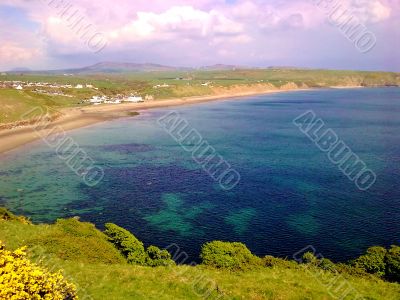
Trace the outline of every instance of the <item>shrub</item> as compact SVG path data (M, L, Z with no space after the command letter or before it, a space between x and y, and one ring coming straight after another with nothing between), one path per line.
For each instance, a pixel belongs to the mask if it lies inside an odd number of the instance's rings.
M303 254L302 259L302 263L309 264L317 264L318 262L318 260L316 256L311 252L307 252Z
M137 239L134 235L125 229L116 225L108 222L105 226L106 230L104 232L108 237L109 241L114 244L117 249L126 257L129 263L133 264L146 265L146 255L144 247L142 242Z
M16 216L11 212L6 209L7 208L0 207L0 220L11 221L18 221L24 224L31 224L31 222L26 218L22 216Z
M386 265L386 277L388 280L400 282L400 247L398 246L393 246L387 251L385 259Z
M387 250L382 247L372 247L367 250L366 254L365 254L354 260L351 264L356 268L363 270L368 273L377 275L378 276L385 276L385 257Z
M147 256L146 265L154 267L159 266L167 266L174 265L175 263L171 258L171 257L170 253L166 250L162 250L155 246L149 246L146 251Z
M263 266L268 267L274 267L290 269L294 269L298 268L298 266L297 262L285 259L273 257L274 256L266 255L262 260L262 262Z
M118 250L127 258L128 263L133 264L145 266L166 266L176 264L171 258L170 253L166 250L162 250L155 246L149 246L146 251L142 242L137 239L134 235L125 229L111 223L108 223L105 225L106 229L104 233L108 236L109 241L113 243Z
M202 247L200 257L204 265L210 266L218 268L232 269L246 269L252 266L260 264L260 259L252 254L251 252L244 244L236 242L230 242L215 241L204 244Z
M324 270L329 271L335 271L336 269L336 265L330 260L326 258L322 258L318 263L318 267Z
M26 257L25 247L12 252L5 250L0 240L0 299L32 299L41 300L39 299L69 300L78 299L75 286L65 281L61 273L51 273L44 269L30 262Z

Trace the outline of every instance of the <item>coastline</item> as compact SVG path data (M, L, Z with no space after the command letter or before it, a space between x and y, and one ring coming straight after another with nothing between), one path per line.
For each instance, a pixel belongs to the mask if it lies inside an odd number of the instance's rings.
M312 90L311 88L287 88L283 89L257 89L238 92L239 91L220 93L215 95L157 100L140 103L132 103L113 105L107 105L91 106L79 108L71 108L60 110L61 116L54 121L50 122L48 128L36 131L34 126L30 125L9 129L0 130L0 154L2 154L15 149L39 139L41 135L46 135L50 133L57 133L61 131L67 131L81 128L95 124L120 118L129 117L129 112L138 112L150 109L170 107L208 102L212 101L263 95L278 93L289 92Z

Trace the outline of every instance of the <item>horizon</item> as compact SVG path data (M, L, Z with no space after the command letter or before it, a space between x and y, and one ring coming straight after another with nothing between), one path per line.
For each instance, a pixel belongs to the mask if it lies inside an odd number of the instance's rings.
M377 69L374 70L370 69L352 69L330 68L315 68L304 66L286 66L282 65L272 66L253 66L233 64L228 64L218 63L210 65L194 66L171 65L152 63L154 62L139 62L117 61L100 61L90 65L84 65L78 66L74 68L43 69L32 69L22 66L21 66L6 70L0 70L1 73L16 73L20 72L22 73L49 72L72 71L84 69L89 67L93 67L97 65L106 63L113 64L122 64L145 65L156 65L161 67L176 68L176 72L180 69L189 69L191 71L207 71L207 68L210 68L218 66L230 67L235 68L239 70L246 70L287 69L310 70L342 71L367 72L381 72L396 73L400 73L400 71L389 71Z
M333 5L327 0L314 1L306 0L289 1L285 0L248 0L154 1L150 3L140 0L133 4L127 0L118 0L118 5L102 0L95 3L88 0L69 2L62 0L43 0L33 3L20 0L5 0L0 6L0 70L11 70L17 68L28 68L36 71L74 69L106 61L116 61L137 63L148 62L168 66L178 66L196 68L218 64L245 66L253 68L266 68L270 66L289 66L295 68L400 72L400 62L397 51L400 42L400 0L343 0Z

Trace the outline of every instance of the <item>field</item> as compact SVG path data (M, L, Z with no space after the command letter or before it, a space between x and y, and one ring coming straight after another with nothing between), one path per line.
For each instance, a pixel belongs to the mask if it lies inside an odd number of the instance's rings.
M15 220L0 220L0 238L8 249L15 249L24 245L28 245L30 259L53 271L62 270L67 279L77 285L80 299L108 299L112 300L135 299L322 299L332 299L333 289L326 284L336 279L352 287L367 299L400 299L400 284L385 282L373 276L362 277L345 274L338 276L330 272L307 268L301 265L294 266L292 264L233 272L204 266L175 266L154 268L128 265L118 251L106 239L104 234L99 231L91 223L82 223L75 219L61 220L52 225L31 225ZM353 299L349 296L344 299Z
M8 123L18 121L25 112L36 106L45 107L56 110L68 107L87 105L84 101L96 95L114 96L120 94L126 95L135 94L143 96L151 95L157 100L185 97L213 95L223 90L234 88L260 86L271 89L280 88L288 84L299 87L322 88L334 86L400 86L400 74L396 73L348 71L310 70L291 69L242 69L244 70L186 71L162 72L136 72L114 73L80 74L69 76L42 74L12 74L0 77L0 81L45 82L63 84L92 84L99 90L87 89L61 89L59 90L70 97L48 95L35 93L32 88L19 91L12 89L0 89L0 123ZM163 84L169 85L166 87L154 87Z

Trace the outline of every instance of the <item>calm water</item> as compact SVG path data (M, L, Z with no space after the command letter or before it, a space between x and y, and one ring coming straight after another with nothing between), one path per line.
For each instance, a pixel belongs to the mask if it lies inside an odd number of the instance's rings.
M94 188L89 188L58 158L53 150L39 141L3 156L0 162L0 203L16 212L30 216L36 222L53 221L57 218L79 215L82 220L94 222L100 229L105 222L113 222L128 229L147 244L154 244L161 247L176 243L196 261L202 243L216 239L245 242L256 255L290 256L307 245L312 245L325 256L339 261L353 257L372 245L400 244L400 88L381 89L332 90L296 92L209 103L175 108L241 175L241 183L228 193L219 187L167 133L158 126L156 120L171 109L149 111L140 116L101 124L69 133L105 171L104 181ZM292 123L293 118L310 109L314 110L367 164L379 176L376 183L369 191L361 192Z

